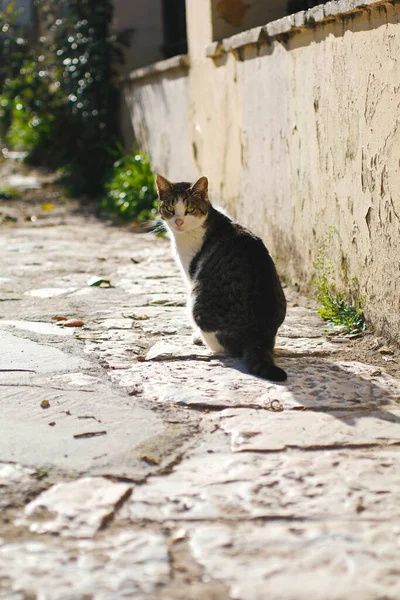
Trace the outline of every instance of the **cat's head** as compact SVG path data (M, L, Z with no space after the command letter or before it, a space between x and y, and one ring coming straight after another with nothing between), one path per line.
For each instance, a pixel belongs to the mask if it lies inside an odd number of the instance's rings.
M195 229L203 225L207 217L209 209L208 190L208 181L206 177L202 177L193 184L186 182L172 183L160 175L157 175L156 182L159 197L158 208L160 215L174 234L181 234Z

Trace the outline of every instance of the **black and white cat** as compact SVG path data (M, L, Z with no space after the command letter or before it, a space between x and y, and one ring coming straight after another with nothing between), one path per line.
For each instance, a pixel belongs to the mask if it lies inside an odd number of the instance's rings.
M274 364L273 353L276 334L286 315L286 300L272 259L262 241L250 232L211 205L208 198L208 179L202 176L194 185L186 182L172 183L158 174L156 181L159 198L159 212L169 229L178 260L190 285L190 306L193 319L205 344L214 352L243 357L250 373L274 381L284 381L287 377L286 372Z

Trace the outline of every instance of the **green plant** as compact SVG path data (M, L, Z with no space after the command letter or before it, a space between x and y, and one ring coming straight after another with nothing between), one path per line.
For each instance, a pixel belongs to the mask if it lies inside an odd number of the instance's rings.
M154 184L154 178L148 158L145 155L138 152L133 153L121 156L114 164L112 176L108 183L106 184L107 194L102 203L102 209L114 216L117 220L131 221L141 224L148 220L154 219L156 215L156 204L157 196Z
M15 2L9 2L5 9L0 12L0 53L1 57L0 66L0 89L8 78L14 78L18 76L19 70L23 62L27 52L29 52L24 33L24 29L17 25L17 20L23 9L16 10L15 6Z
M52 71L56 86L65 101L58 112L55 136L62 143L66 153L63 161L64 181L72 195L101 196L113 162L113 157L109 149L114 147L119 137L118 107L119 97L115 80L114 65L124 59L120 46L128 44L130 31L127 30L118 36L111 35L110 29L113 12L113 0L54 0L51 2L41 1L42 10L46 19L48 30L44 43L52 60Z
M24 34L24 30L17 25L17 20L21 10L17 11L15 8L15 2L10 2L3 11L0 11L0 136L4 137L11 123L12 117L12 102L15 96L14 90L7 90L19 77L21 68L29 54L29 49Z
M14 149L27 152L27 161L34 164L44 163L48 166L59 166L65 153L62 145L56 145L53 141L57 111L57 107L62 102L54 88L52 89L49 73L45 68L39 67L36 61L27 59L21 67L18 78L13 80L7 80L3 88L3 94L0 100L0 105L10 114L10 122L4 137L6 144Z
M41 41L35 48L26 41L24 28L16 24L19 11L14 11L14 3L10 2L4 12L0 13L0 28L5 34L0 40L0 133L3 143L15 150L20 150L26 153L26 161L35 164L45 164L50 167L59 165L62 161L64 151L61 144L56 144L54 140L55 124L58 114L58 108L63 102L53 78L49 58Z
M11 200L20 196L19 192L13 188L7 187L3 187L1 188L0 189L0 200Z
M330 227L322 245L318 252L317 258L314 265L316 272L316 277L312 280L317 292L317 299L321 306L317 308L321 318L329 322L346 328L346 331L357 332L363 332L366 328L366 324L362 306L363 302L362 299L358 298L355 290L356 278L352 278L349 285L348 298L341 292L338 291L332 281L334 268L332 264L327 258L328 254L331 250L334 236L337 232L335 228Z
M0 31L4 34L0 39L0 135L3 141L13 149L27 151L27 162L63 169L62 181L70 195L84 195L95 198L102 197L114 158L111 150L119 139L118 94L114 69L115 63L123 61L122 47L129 43L130 31L125 31L115 36L110 33L113 10L113 0L37 0L45 35L33 44L28 44L16 22L18 15L12 1L0 16Z

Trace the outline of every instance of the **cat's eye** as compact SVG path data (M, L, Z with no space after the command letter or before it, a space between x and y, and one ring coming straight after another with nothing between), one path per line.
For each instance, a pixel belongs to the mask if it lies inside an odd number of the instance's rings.
M165 207L166 211L172 213L174 212L174 206L171 204L167 204Z
M195 208L193 207L188 207L186 210L186 214L192 214L195 210Z

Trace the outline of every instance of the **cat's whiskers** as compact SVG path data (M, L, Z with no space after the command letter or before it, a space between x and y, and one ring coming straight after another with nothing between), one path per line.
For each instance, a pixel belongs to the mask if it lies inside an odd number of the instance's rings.
M163 220L158 217L158 218L151 220L146 221L142 223L142 226L148 230L149 232L157 234L158 233L162 233L167 232L167 228Z

